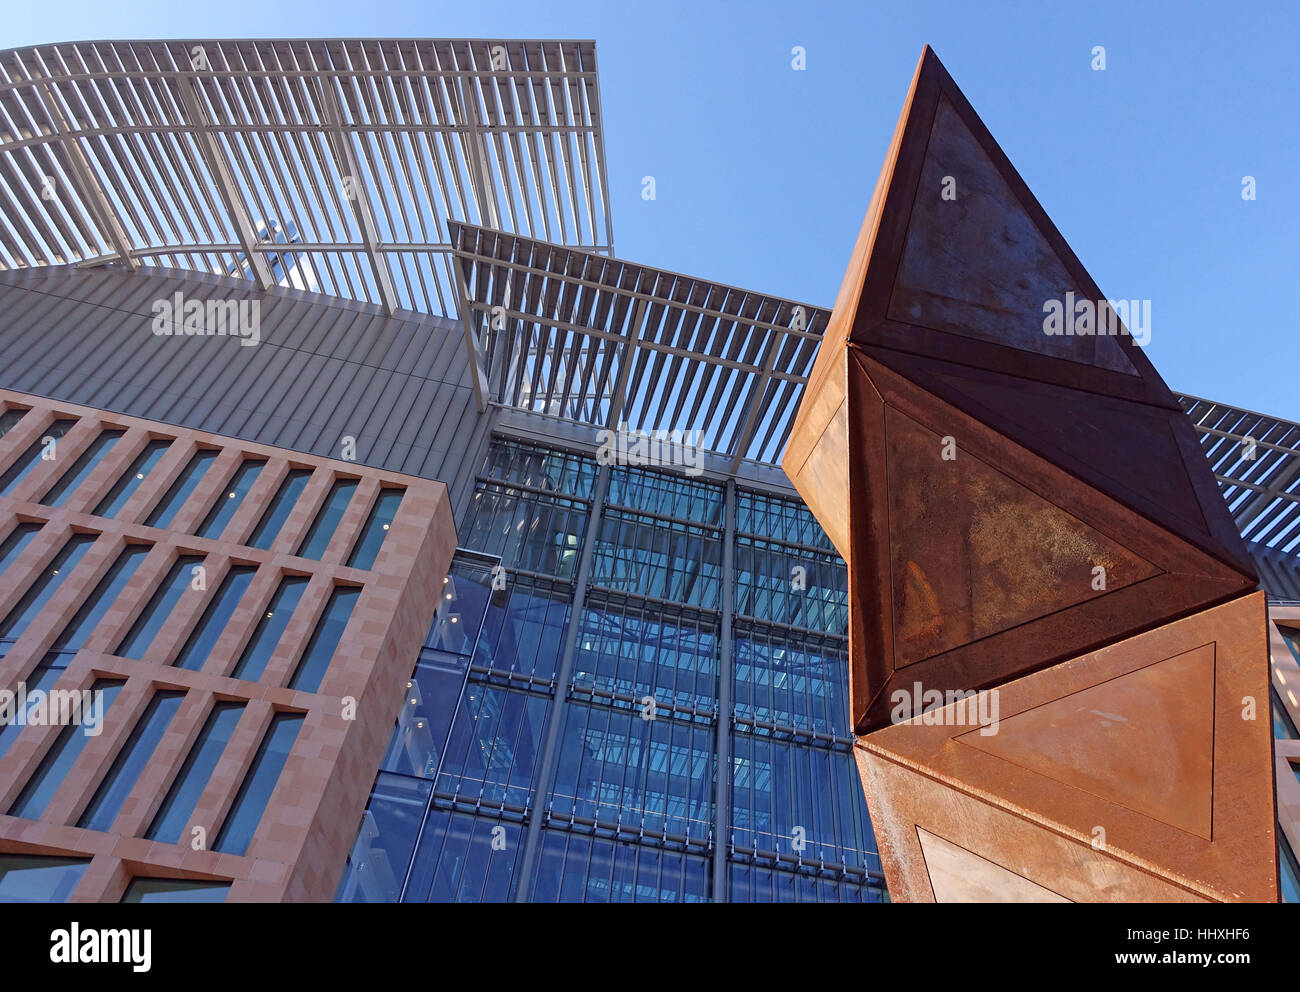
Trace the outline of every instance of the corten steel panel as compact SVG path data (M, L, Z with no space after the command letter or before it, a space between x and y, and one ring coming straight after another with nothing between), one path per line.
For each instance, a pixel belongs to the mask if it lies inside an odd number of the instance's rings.
M849 492L853 522L850 607L864 618L851 628L851 690L856 728L862 733L889 723L891 692L920 680L927 689L966 690L988 687L1252 590L1254 581L1099 490L1086 484L853 348L849 360L850 396L859 398L864 423L850 435Z
M1180 406L1130 335L1049 336L1043 330L1044 304L1069 293L1098 302L1103 296L929 48L922 55L783 460L783 467L850 565L851 702L856 730L864 733L888 722L887 692L902 673L943 691L992 685L1255 589L1257 575ZM940 439L953 438L957 459L940 462ZM1092 567L1105 567L1106 588L1091 589ZM955 181L955 200L942 195L949 176Z
M58 417L77 418L53 461L35 468L0 504L0 541L22 520L41 522L41 530L0 579L0 616L5 616L74 531L100 536L0 661L0 686L11 689L29 676L128 542L151 544L152 549L59 678L57 689L86 689L100 676L126 680L106 717L103 734L90 740L37 821L6 815L64 728L23 727L0 762L0 851L89 857L93 860L74 893L73 901L117 901L134 876L230 881L229 901L327 901L333 897L418 652L429 628L456 539L446 487L436 482L1 390L0 407L20 406L29 410L0 443L0 469L8 465ZM74 826L157 687L184 690L186 697L109 831ZM275 711L304 713L304 722L248 850L241 856L211 850ZM152 841L145 835L216 700L243 701L246 707L177 844ZM183 554L203 556L207 589L187 588L140 660L113 654L176 558ZM362 589L349 621L316 692L288 688L293 673L336 584ZM260 679L235 678L232 671L284 575L302 575L310 580ZM173 664L232 564L256 565L257 571L199 670L180 669ZM57 509L37 501L104 426L126 430L110 452ZM210 508L223 497L230 473L244 458L265 459L264 468L217 540L191 536ZM357 487L319 561L295 555L335 478L356 478ZM216 449L219 455L165 531L143 523L199 446ZM291 468L312 469L309 481L268 551L244 545ZM405 491L373 566L362 570L346 563L383 486ZM172 438L171 447L113 519L92 513L151 438ZM192 849L193 827L205 829L208 849Z
M1200 898L1215 901L1277 901L1271 726L1267 717L1268 670L1258 662L1266 650L1264 593L1255 593L998 687L996 709L960 713L956 702L858 739L856 751L891 893L905 899L934 899L917 830L924 830L1072 901Z

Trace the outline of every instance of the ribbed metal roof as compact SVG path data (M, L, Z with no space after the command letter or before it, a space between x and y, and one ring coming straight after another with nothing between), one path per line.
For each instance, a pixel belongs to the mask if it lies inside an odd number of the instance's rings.
M449 316L458 312L445 219L461 219L601 251L613 251L594 42L402 40L230 40L77 42L0 51L0 270L116 260L130 267L154 265L244 276L267 288L278 283L384 306Z

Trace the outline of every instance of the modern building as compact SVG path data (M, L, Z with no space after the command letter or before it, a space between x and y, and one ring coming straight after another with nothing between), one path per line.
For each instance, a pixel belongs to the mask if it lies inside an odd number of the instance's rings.
M829 311L625 261L614 255L594 44L568 41L281 41L80 42L0 52L0 687L15 695L0 735L0 900L886 901L882 873L852 752L846 676L847 589L844 564L778 466ZM1285 891L1300 843L1300 665L1300 426L1189 397L1184 402L1272 597L1276 735L1279 803ZM48 690L91 690L104 707L99 732L48 720Z

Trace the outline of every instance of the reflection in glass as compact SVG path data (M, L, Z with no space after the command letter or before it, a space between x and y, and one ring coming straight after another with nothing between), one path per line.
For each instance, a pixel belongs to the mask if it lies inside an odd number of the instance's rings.
M197 536L215 539L219 538L241 504L265 465L265 461L246 459L238 467L227 485L218 496L216 502L196 531Z
M289 682L289 688L310 692L317 691L334 655L360 594L360 588L339 586L334 589L304 653Z
M286 576L281 581L258 625L232 673L233 677L253 681L260 679L309 581L308 577L296 576Z
M193 568L204 561L203 556L182 556L172 566L142 613L115 652L119 656L137 659L142 658L155 637L187 590L191 588Z
M0 624L0 637L18 639L32 620L36 617L58 589L68 574L74 569L98 537L93 534L74 534L63 546L53 561L30 586L24 596Z
M78 458L41 499L42 504L50 506L61 506L65 498L77 489L125 432L121 430L107 430L101 432Z
M297 551L298 556L319 560L326 549L349 503L358 483L356 479L338 479L333 484L308 533Z
M272 794L304 719L302 714L281 712L274 716L214 845L213 850L236 855L245 854Z
M150 839L170 843L176 843L193 812L245 708L243 702L217 702L192 746L154 821L147 834Z
M372 567L400 504L403 496L403 490L395 488L385 488L380 491L355 547L347 563L350 566L362 569L368 569Z
M184 469L145 521L148 526L162 528L169 527L176 514L194 491L208 469L217 458L218 452L210 449L200 449L192 457Z
M0 853L0 903L66 903L89 864L91 859Z
M42 463L56 463L59 457L59 447L57 443L78 421L71 418L56 419L43 433L42 437L31 443L21 456L0 475L0 496L8 496L17 485Z
M160 691L155 693L86 810L78 821L78 826L87 829L106 831L111 828L122 806L153 754L185 695L183 691Z
M145 447L121 478L115 483L114 487L94 511L95 515L105 517L115 517L148 475L157 465L172 443L170 440L152 440Z
M132 880L121 902L126 903L219 903L224 902L231 883L181 879L137 878Z
M243 595L257 570L256 566L235 565L230 568L204 612L201 618L173 663L175 667L196 671L201 669L220 636L225 630Z
M291 469L274 496L248 541L248 546L266 550L271 547L307 484L312 474L311 469Z

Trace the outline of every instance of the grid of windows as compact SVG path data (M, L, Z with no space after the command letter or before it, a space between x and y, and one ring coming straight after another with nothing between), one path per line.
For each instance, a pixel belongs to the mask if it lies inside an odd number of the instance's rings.
M847 604L845 566L811 515L800 502L647 468L601 467L588 457L514 440L494 440L460 534L469 551L459 552L338 892L341 901L707 901L881 901L882 875L852 754L847 695ZM724 681L731 710L720 720Z

